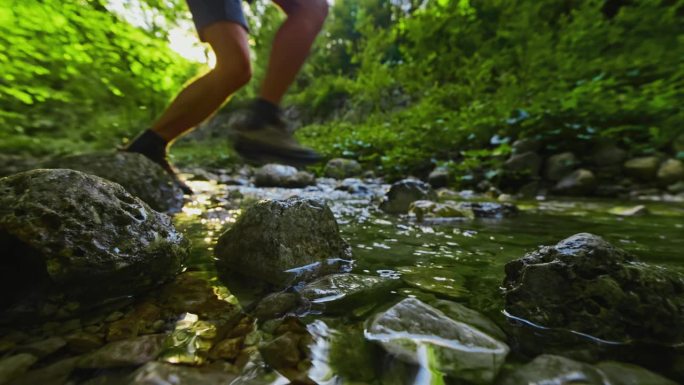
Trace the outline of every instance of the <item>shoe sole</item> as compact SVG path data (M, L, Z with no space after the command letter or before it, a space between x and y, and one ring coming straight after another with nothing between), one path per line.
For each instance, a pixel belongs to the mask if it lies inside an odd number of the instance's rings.
M283 152L280 148L265 146L260 143L255 143L244 140L235 140L234 145L235 151L247 162L254 165L263 165L269 163L275 163L288 165L296 167L302 167L321 162L324 159L320 156L302 156L293 153Z

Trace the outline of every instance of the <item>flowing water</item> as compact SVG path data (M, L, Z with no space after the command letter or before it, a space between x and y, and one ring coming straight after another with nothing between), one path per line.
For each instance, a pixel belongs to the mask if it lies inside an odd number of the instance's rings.
M644 261L683 271L684 229L684 206L680 203L646 202L623 202L612 200L535 200L516 203L522 211L519 216L508 219L455 220L438 223L417 223L409 217L389 216L377 210L377 200L384 192L385 186L371 183L363 195L334 190L334 181L324 181L317 186L304 189L259 189L251 187L229 186L208 182L192 182L192 188L199 192L176 218L176 223L193 242L193 253L188 263L188 270L204 272L210 278L215 277L212 247L223 230L234 222L246 205L259 199L295 196L320 198L326 200L336 215L343 237L352 245L355 262L353 272L370 275L402 277L403 285L378 304L359 303L359 307L339 318L310 313L303 318L314 337L312 348L313 364L308 375L320 384L363 384L444 383L442 377L426 364L418 368L408 368L390 359L374 344L367 341L363 336L364 321L377 310L407 296L428 300L438 298L454 300L485 314L499 324L506 323L500 286L504 277L504 265L541 245L551 245L578 232L590 232L601 236L610 242L633 253ZM644 204L650 212L646 215L626 217L611 213L615 208L632 206ZM244 306L258 294L236 290L231 293ZM283 377L272 383L289 383Z

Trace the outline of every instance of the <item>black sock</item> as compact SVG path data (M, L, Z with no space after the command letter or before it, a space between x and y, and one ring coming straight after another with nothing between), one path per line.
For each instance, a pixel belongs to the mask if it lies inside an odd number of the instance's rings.
M252 118L256 120L257 122L265 124L278 124L281 120L281 111L279 106L268 101L262 98L257 98L254 102L252 106Z
M160 136L155 132L149 129L148 129L131 142L129 146L127 146L126 151L138 153L142 154L154 161L158 162L166 158L168 143Z

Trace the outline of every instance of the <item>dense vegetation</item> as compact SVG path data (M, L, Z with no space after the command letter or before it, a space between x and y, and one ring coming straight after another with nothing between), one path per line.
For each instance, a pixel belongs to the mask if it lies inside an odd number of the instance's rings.
M659 152L684 129L684 112L681 108L684 90L684 0L429 0L425 1L337 0L311 58L288 97L292 114L304 127L299 133L301 139L331 156L352 156L388 175L421 174L440 163L458 169L460 175L497 178L496 168L508 153L511 140L527 137L545 137L548 152L587 147L585 142L603 137L617 141L635 154ZM3 1L11 4L0 8L0 60L2 67L0 126L9 137L0 143L2 151L73 151L77 148L110 147L147 125L182 84L200 69L167 49L161 28L136 29L111 13L98 1ZM252 3L253 46L255 54L255 81L236 97L238 103L254 96L258 81L264 71L270 40L282 16L267 0ZM174 10L158 7L168 19L188 17L180 1ZM150 10L162 3L148 0L145 4Z

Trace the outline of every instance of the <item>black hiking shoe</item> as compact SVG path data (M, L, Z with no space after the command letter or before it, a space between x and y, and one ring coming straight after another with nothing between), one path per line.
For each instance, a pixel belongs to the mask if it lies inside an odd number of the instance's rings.
M312 149L303 146L293 137L292 132L287 129L286 125L279 117L268 122L261 118L250 116L233 123L229 132L235 150L246 162L256 165L262 165L268 163L277 163L300 167L309 165L322 161L323 157Z
M167 145L166 141L154 132L150 130L146 130L121 151L141 154L160 166L169 174L185 195L194 195L193 191L178 175L178 171L168 162L166 150Z

